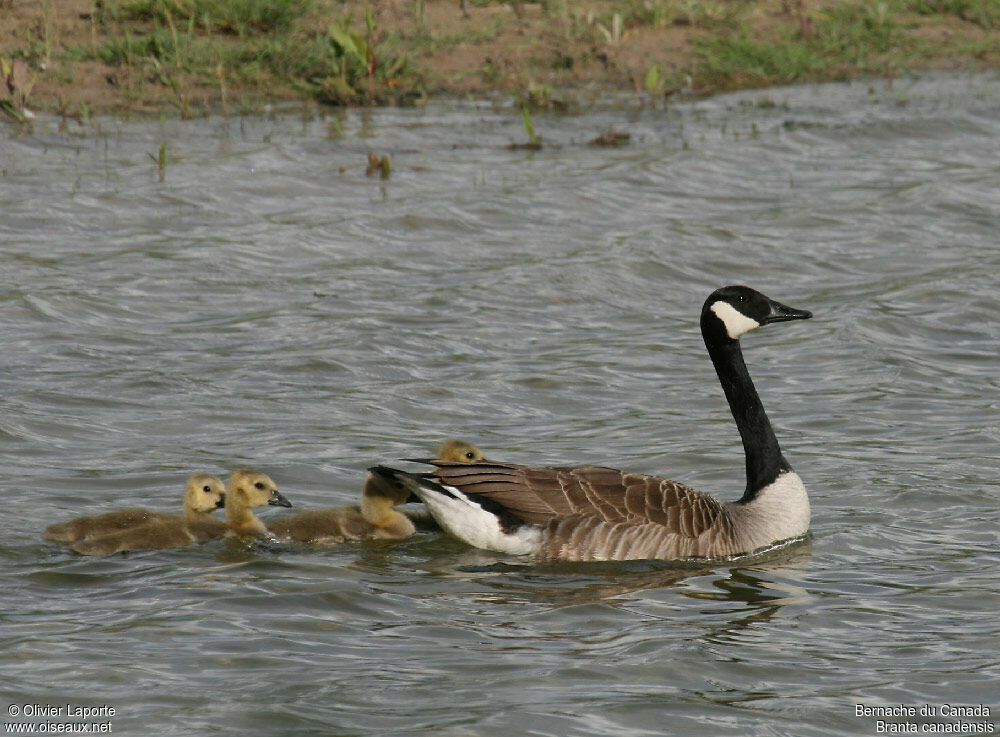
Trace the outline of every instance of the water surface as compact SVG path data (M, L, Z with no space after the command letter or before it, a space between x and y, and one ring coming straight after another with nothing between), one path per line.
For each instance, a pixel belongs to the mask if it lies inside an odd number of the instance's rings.
M188 121L37 121L32 131L0 130L0 441L5 460L0 695L11 707L111 705L113 733L173 735L859 735L876 733L876 717L856 715L857 705L936 707L938 715L889 718L894 724L997 723L998 607L1000 268L1000 79L945 76L734 94L652 110L629 101L576 116L534 115L546 147L536 153L505 148L525 138L519 111L460 101L407 109ZM268 472L298 509L353 503L367 465L428 454L446 436L470 439L496 458L528 463L596 463L667 475L732 500L743 487L740 442L697 331L697 311L712 288L745 282L816 317L747 335L746 358L788 457L810 488L814 521L809 542L742 564L679 567L660 563L547 565L476 551L431 530L405 541L314 548L223 544L86 559L40 539L47 523L124 506L176 508L187 473L253 466ZM992 718L941 716L943 704L989 705ZM390 179L365 176L368 150L391 156ZM592 147L586 141L611 129L631 134L625 147ZM8 713L7 724L44 723L47 717ZM162 181L153 159L163 142L169 157Z

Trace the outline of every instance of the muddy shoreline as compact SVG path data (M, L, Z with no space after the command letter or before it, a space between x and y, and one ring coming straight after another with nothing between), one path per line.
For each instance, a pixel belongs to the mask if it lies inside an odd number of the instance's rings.
M630 93L656 103L678 95L702 95L735 89L866 77L892 77L933 69L980 71L1000 68L1000 19L988 0L968 0L948 14L925 0L895 0L879 3L726 0L684 4L667 0L527 3L470 2L465 13L458 0L385 0L365 4L332 0L260 0L257 14L227 8L226 1L185 0L0 0L0 59L6 84L0 86L0 106L9 120L26 111L53 112L78 118L97 113L202 115L211 112L256 112L269 104L299 100L338 105L419 104L435 96L508 96L531 109L558 109L604 93Z

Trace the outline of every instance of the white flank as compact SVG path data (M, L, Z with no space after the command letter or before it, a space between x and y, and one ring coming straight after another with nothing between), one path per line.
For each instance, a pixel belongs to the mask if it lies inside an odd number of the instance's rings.
M710 308L713 313L722 321L726 328L728 336L732 339L736 339L743 334L759 327L761 324L740 312L727 302L719 300L713 303Z
M746 550L751 551L782 541L800 537L808 531L810 520L810 505L805 487L799 476L793 470L782 474L771 484L760 490L754 500L746 504L731 504L731 510L736 532Z
M503 532L497 516L485 510L454 487L445 486L456 498L450 497L431 488L412 483L412 490L422 499L431 515L446 531L469 545L508 554L523 555L535 552L541 541L541 531L536 527L524 525L512 534Z

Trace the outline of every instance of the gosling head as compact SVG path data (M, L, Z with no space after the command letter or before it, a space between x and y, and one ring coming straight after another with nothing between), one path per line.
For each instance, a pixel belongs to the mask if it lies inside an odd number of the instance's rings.
M437 452L437 459L454 462L474 462L484 460L484 455L477 447L469 443L463 441L452 439L448 439L439 448Z
M191 475L187 481L185 500L185 508L191 511L202 513L210 513L216 509L224 507L226 486L222 480L210 474L199 473Z
M745 286L727 286L717 290L710 295L704 304L701 317L702 332L707 342L727 342L737 340L742 334L766 324L791 320L812 318L812 312L789 307L769 298L756 290Z
M288 507L293 506L278 490L274 481L267 475L261 472L249 469L237 469L231 474L228 491L230 498L230 505L237 501L243 505L251 507L266 505Z
M365 478L362 489L362 509L365 509L373 504L389 507L404 503L410 499L411 493L408 489L404 488L401 483L395 480L375 476L369 472Z

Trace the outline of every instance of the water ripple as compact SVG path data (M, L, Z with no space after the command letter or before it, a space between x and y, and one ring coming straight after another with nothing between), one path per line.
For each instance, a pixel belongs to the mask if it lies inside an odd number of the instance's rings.
M292 113L257 119L113 122L64 132L42 117L32 133L5 139L0 180L3 360L0 441L7 450L7 533L0 548L6 603L0 669L10 703L113 704L115 732L164 734L735 735L828 736L873 733L875 722L854 717L854 704L995 704L998 579L997 387L1000 182L992 151L999 133L996 78L934 76L923 79L768 90L675 104L666 110L628 106L575 117L537 115L546 148L533 153L502 148L524 136L519 114L510 108L455 101L416 109L337 111L307 121ZM743 489L739 441L698 334L696 312L710 288L743 281L816 314L809 323L748 336L745 355L788 456L811 488L814 526L809 541L737 566L672 566L653 562L542 566L470 549L430 529L398 543L310 546L211 544L91 559L40 540L51 521L126 506L176 509L186 474L256 465L271 474L298 509L352 503L369 464L426 455L449 435L472 439L492 456L534 463L592 462L669 475L732 499ZM368 149L391 154L394 174L386 181L364 175ZM584 142L610 127L631 132L629 146L602 150ZM163 182L148 157L163 141L170 157Z

